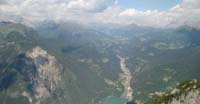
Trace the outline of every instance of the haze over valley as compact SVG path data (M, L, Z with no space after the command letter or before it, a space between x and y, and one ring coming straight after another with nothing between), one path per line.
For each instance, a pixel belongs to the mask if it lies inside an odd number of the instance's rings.
M200 26L200 2L197 0L171 0L162 2L154 0L150 1L110 0L0 0L0 104L200 104Z

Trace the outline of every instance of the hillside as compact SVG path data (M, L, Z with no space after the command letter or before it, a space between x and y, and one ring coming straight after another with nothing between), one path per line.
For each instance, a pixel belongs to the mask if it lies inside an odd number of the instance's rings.
M22 69L21 68L26 66L19 66L20 68L16 67L15 63L18 58L23 56L24 53L30 49L36 46L37 42L35 38L37 34L32 29L20 24L15 24L8 22L1 22L0 25L0 73L0 98L2 102L8 104L19 103L23 104L28 102L28 100L24 91L28 90L26 87L26 80L29 80L25 78L26 74L28 74L21 71L27 71ZM32 67L31 65L26 68L30 68Z

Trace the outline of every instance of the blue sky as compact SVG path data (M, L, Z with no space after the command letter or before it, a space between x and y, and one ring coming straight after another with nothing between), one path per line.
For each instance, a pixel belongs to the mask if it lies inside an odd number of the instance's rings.
M172 7L173 7L181 2L181 0L119 0L119 3L122 7L127 8L133 8L141 10L156 10L154 9L159 10L163 10L161 11L166 10Z

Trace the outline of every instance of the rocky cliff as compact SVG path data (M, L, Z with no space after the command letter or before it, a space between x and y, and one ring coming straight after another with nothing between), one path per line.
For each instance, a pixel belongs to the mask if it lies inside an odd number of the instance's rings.
M36 69L36 74L34 80L33 79L35 95L36 99L42 99L51 96L52 91L53 93L57 87L58 84L61 79L60 74L62 67L57 61L55 57L51 55L41 48L40 47L36 47L26 53L26 55L27 57L32 59L35 65Z
M200 102L200 82L196 80L190 80L192 81L187 81L182 83L171 91L166 93L164 93L160 96L153 100L154 101L150 104L199 104Z

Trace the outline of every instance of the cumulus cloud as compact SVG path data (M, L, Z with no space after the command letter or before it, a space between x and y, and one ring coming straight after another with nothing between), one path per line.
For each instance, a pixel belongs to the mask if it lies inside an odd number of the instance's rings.
M113 0L108 1L110 0L77 0L75 1L70 1L67 6L68 8L73 9L83 10L87 11L91 11L95 12L98 11L96 12L101 11L103 10L109 6L111 2L109 2Z
M181 2L181 6L182 8L191 9L199 9L200 7L200 1L198 0L183 0L182 4Z
M177 5L169 10L168 14L171 14L173 19L172 20L171 22L170 20L170 25L178 26L186 24L185 25L195 26L196 27L200 27L200 1L198 0L183 0L183 2L182 3Z
M138 12L136 9L128 9L126 10L125 10L118 15L123 16L133 16L139 13Z
M150 26L157 27L164 27L169 26L174 27L186 24L187 25L196 26L200 27L200 0L184 0L180 3L166 11L150 10L138 10L134 8L129 8L125 9L120 6L118 0L0 0L0 20L6 20L23 21L27 22L32 23L39 21L49 20L62 21L76 21L84 23L96 22L97 23L112 23L127 24L134 23L140 25Z
M69 20L75 20L83 22L84 21L89 21L88 16L90 17L94 16L94 14L102 11L108 7L108 6L114 2L114 0L8 0L5 2L0 7L0 20L12 20L18 18L23 18L25 22L35 22L47 20L53 20L57 21L62 20L62 21Z
M178 4L175 6L166 11L150 10L143 11L134 9L135 8L131 8L124 10L120 13L119 14L121 18L120 20L124 20L125 23L135 23L135 24L151 26L158 27L167 27L165 26L172 27L177 27L183 25L188 25L196 27L200 27L200 1L198 0L183 0L182 3Z

